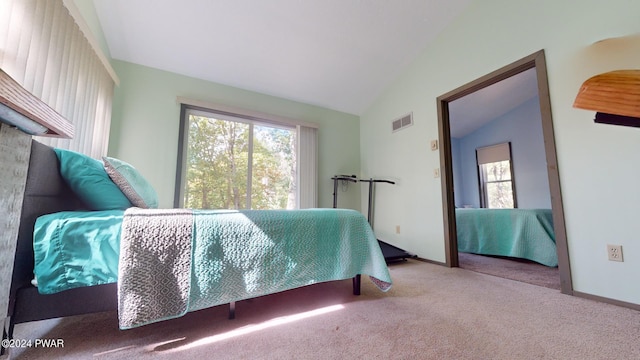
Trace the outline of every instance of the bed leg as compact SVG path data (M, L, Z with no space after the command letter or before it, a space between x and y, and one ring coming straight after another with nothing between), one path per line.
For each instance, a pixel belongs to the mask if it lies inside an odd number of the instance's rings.
M8 339L12 339L13 335L14 325L15 325L12 320L11 322L11 317L6 317L4 323L3 322L2 336L2 340ZM4 346L0 346L0 356L7 354L7 350Z
M353 294L356 295L360 295L361 289L361 275L359 274L352 279L353 285Z
M229 313L228 318L231 319L235 319L235 301L233 301L229 303Z

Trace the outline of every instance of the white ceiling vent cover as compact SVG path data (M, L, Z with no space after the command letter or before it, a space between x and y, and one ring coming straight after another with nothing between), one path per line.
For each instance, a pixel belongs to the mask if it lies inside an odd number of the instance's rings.
M397 119L392 122L392 132L395 132L400 130L406 127L413 125L413 119L412 112L409 113Z

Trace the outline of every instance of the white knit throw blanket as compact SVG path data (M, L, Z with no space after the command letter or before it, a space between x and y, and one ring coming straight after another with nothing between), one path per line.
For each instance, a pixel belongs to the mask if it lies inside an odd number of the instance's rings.
M189 304L191 272L191 258L193 215L189 209L151 209L129 208L125 213L123 218L120 251L118 287L118 305L119 327L125 329L140 326L156 321L178 317L186 314Z

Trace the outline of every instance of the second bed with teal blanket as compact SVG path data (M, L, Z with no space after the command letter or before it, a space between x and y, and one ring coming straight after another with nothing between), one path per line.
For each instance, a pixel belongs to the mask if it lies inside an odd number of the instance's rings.
M552 213L550 209L456 209L456 222L458 246L458 251L477 254L504 256L531 260L553 268L558 265L557 254L553 225Z

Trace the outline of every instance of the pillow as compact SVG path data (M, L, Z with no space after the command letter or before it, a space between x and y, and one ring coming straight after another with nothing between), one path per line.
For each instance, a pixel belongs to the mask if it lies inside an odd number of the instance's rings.
M92 158L83 154L68 150L55 148L54 150L60 163L60 173L73 192L92 210L105 210L126 209L131 207L131 203L118 187L113 182L107 174L101 161Z
M120 189L134 206L142 208L158 208L158 199L157 194L154 189L142 175L131 165L121 160L109 157L103 157L104 167L108 175L112 180Z

